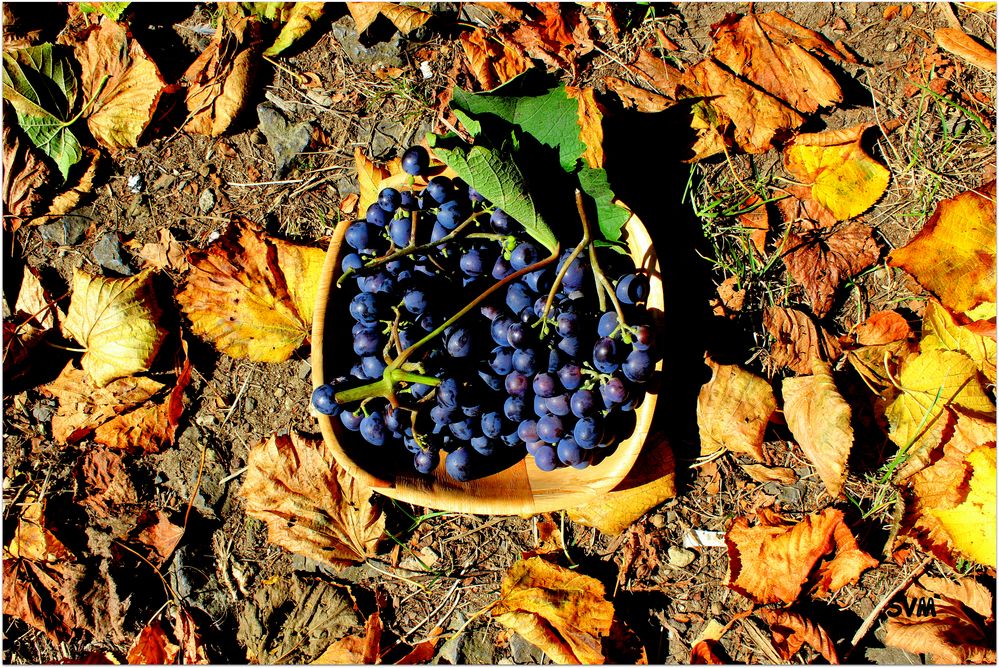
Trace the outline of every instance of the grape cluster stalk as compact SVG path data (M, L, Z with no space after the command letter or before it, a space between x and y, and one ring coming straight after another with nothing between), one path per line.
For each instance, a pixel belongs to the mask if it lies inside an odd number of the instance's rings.
M658 358L651 318L644 306L649 294L649 277L627 255L594 245L579 192L575 197L583 235L570 250L545 249L518 222L459 179L435 176L420 190L414 178L428 173L430 155L419 145L404 152L401 166L412 178L408 189L384 188L362 218L346 228L338 289L348 291L353 356L347 356L334 380L315 389L311 404L321 413L337 417L361 447L388 448L411 457L413 470L430 475L444 462L444 471L460 483L494 473L520 458L530 455L539 469L549 471L564 467L585 468L601 461L634 426L634 409L642 402Z

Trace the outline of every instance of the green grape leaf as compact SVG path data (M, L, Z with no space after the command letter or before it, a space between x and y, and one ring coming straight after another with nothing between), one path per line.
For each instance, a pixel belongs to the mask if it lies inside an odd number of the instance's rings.
M82 147L69 127L75 119L71 116L78 93L78 82L68 59L55 51L52 44L46 44L3 52L3 98L11 103L15 110L19 124L33 144L54 160L64 180L68 177L69 169L82 158Z
M80 10L86 14L98 12L115 22L119 21L125 10L130 6L131 2L99 2L95 3L80 3Z
M542 218L529 191L523 174L510 153L480 144L470 147L456 137L427 134L427 142L436 155L470 185L495 205L517 220L532 237L550 251L554 251L559 244L549 225Z
M578 175L581 190L595 202L598 226L604 238L610 241L618 241L621 236L621 231L631 215L630 210L614 202L614 195L607 178L606 170L583 166Z

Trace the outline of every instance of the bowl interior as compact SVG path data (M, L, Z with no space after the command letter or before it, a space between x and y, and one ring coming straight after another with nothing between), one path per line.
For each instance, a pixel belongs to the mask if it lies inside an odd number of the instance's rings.
M317 418L325 440L339 464L351 474L384 495L398 500L441 510L482 514L535 514L579 506L614 487L627 475L647 440L657 399L656 374L650 383L644 401L633 411L634 429L629 437L619 442L613 453L599 463L581 470L568 467L546 472L539 470L531 456L524 457L500 472L465 483L454 482L444 471L443 461L432 475L422 476L408 467L390 467L380 449L368 446L345 429L339 419L321 415ZM341 274L340 253L346 228L351 221L345 219L336 228L326 257L314 314L312 345L313 384L315 388L329 380L334 360L351 350L352 339L344 320L348 313L334 285ZM662 331L663 292L659 265L648 232L636 216L632 216L625 226L628 249L637 266L645 270L650 278L650 294L647 305L653 316L655 330ZM657 372L661 372L662 360L656 363Z

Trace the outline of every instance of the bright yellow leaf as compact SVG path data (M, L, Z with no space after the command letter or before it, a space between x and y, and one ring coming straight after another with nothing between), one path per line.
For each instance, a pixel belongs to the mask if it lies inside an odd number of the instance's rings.
M287 18L282 17L285 23L274 43L263 52L263 56L273 56L279 54L310 30L313 24L322 14L325 8L325 2L296 2L291 5Z
M119 279L93 276L74 268L74 288L67 317L63 327L66 332L87 349L80 363L99 388L116 379L133 375L149 369L167 333L159 324L161 311L153 296L150 270L145 270L135 276Z
M712 378L701 387L697 400L697 421L700 438L700 455L705 456L723 449L736 454L746 454L759 461L763 461L763 450L762 446L766 425L776 409L776 400L770 383L736 365L720 365L709 358L705 361L712 369Z
M951 509L934 509L930 511L941 523L949 535L955 548L980 564L996 567L996 451L995 444L978 448L968 455L967 461L972 467L972 476L969 483L970 490L964 502Z
M969 356L987 379L995 384L996 378L996 364L997 344L995 339L979 335L969 329L958 324L947 310L932 299L928 304L923 319L923 338L920 343L921 350L941 349L961 352ZM995 305L988 305L995 315Z
M355 147L354 154L355 164L360 192L358 212L359 216L363 217L368 207L377 200L381 182L389 176L389 171L386 166L377 164L368 158L361 147Z
M430 5L415 6L406 4L387 2L347 2L347 7L355 21L355 27L358 34L363 33L376 19L379 13L391 21L401 33L407 34L425 23L431 16L427 9Z
M591 168L602 168L604 164L603 137L602 119L603 114L594 96L594 90L590 88L579 88L567 86L566 91L568 97L576 99L578 104L577 117L577 122L580 128L580 139L586 147L582 157Z

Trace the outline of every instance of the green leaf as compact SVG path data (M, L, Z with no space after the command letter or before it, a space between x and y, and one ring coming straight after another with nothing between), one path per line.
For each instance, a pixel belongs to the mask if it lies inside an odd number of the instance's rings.
M296 2L292 6L279 35L271 46L264 51L264 56L273 56L283 51L308 32L316 20L322 15L325 5L321 2Z
M504 120L537 139L541 144L558 150L561 167L568 172L574 172L587 146L579 139L579 126L577 121L578 103L566 94L564 85L553 88L542 94L529 95L509 94L525 87L520 76L489 92L473 94L454 87L451 107L477 117L486 114L492 114Z
M596 208L598 226L604 238L610 241L618 241L621 236L621 231L631 215L630 211L626 208L614 203L614 194L608 182L606 170L584 166L578 174L581 190L594 200Z
M283 21L287 19L288 10L295 3L287 2L239 2L240 8L244 10L248 15L256 16L263 20L272 21L276 20Z
M552 230L539 214L524 177L511 155L507 152L481 145L470 146L453 136L443 137L428 133L427 140L436 155L470 185L495 205L517 220L534 239L552 252L557 248L558 242Z
M19 124L33 144L54 160L65 181L71 167L82 158L82 150L78 140L68 128L75 119L71 116L78 92L78 82L68 59L55 52L52 43L14 50L3 53L3 98L9 101L15 109Z
M99 12L113 21L118 22L124 12L132 2L100 2L98 3L80 3L80 9L83 13L87 14L95 12Z

